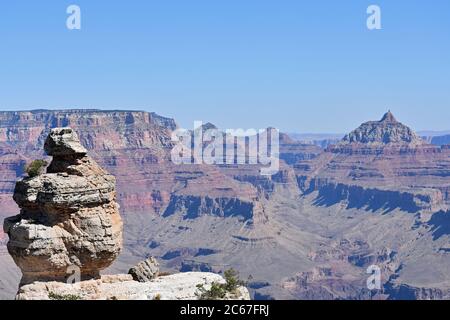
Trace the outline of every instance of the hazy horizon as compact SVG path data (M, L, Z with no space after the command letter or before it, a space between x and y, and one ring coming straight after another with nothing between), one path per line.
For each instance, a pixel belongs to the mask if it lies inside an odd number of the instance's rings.
M180 124L176 117L169 117L164 114L149 110L137 109L99 108L91 107L93 108L70 108L57 107L55 108L42 108L22 109L18 110L10 109L0 109L0 112L25 112L48 111L65 111L74 110L91 111L89 110L97 111L101 111L108 112L106 111L117 112L133 112L131 111L140 112L144 112L155 113L159 115L159 116L171 118L180 126L187 129L192 129L194 124L183 126ZM331 138L334 136L343 136L348 133L357 128L361 124L368 121L376 121L380 119L368 119L363 121L352 129L345 132L343 131L339 132L323 131L312 132L308 131L289 131L281 130L283 133L306 136L313 136L315 135L324 137L325 136L330 136ZM418 130L412 129L418 133L424 136L442 135L446 135L450 134L450 125L449 129L439 130L428 129ZM206 123L212 123L221 129L237 129L235 128L227 128L219 125L211 121L203 119L204 120L197 120ZM241 129L247 129L251 127L246 127ZM401 120L398 121L402 122Z

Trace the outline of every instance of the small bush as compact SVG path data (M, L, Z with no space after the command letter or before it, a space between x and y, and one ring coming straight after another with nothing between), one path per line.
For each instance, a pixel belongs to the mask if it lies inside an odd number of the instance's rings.
M159 293L155 295L153 299L154 300L161 300L162 296L161 298L161 293L160 295Z
M33 161L29 164L26 166L25 170L29 177L32 178L37 176L43 173L43 171L47 165L48 164L47 161L46 161L42 159L38 159Z
M233 269L229 269L224 272L224 276L226 281L225 287L226 291L231 292L235 292L240 286L244 286L245 284L243 280L242 282L239 278L239 273Z
M196 285L198 290L196 294L199 300L217 300L224 299L228 293L235 294L238 288L246 283L240 280L238 272L233 269L229 269L224 272L224 277L227 283L219 283L213 282L210 289L208 290L205 289L203 284Z
M62 295L54 293L55 292L50 292L48 296L49 296L50 300L81 300L81 297L76 295L70 294L66 295Z

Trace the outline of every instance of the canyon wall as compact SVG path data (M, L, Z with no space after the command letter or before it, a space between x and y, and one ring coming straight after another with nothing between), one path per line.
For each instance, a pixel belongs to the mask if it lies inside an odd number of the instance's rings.
M85 110L41 111L28 112L0 112L0 201L2 218L19 213L19 209L12 199L15 182L24 176L23 165L34 159L47 157L42 152L46 136L55 126L69 126L79 133L79 140L95 161L117 179L116 191L125 225L124 251L112 268L123 271L126 266L150 255L158 256L163 267L173 271L209 271L220 272L232 266L253 279L249 285L256 298L352 299L445 297L450 274L445 266L449 264L448 230L450 159L450 148L430 146L388 113L382 120L368 122L325 150L290 139L287 135L280 134L280 171L272 176L260 176L260 165L176 165L170 162L171 134L177 126L173 120L146 112ZM369 263L380 263L385 273L383 293L367 292L365 269Z

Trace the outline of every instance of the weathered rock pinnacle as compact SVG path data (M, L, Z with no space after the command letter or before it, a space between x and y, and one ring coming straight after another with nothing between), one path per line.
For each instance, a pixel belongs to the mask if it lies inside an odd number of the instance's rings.
M416 146L426 144L412 129L397 121L393 114L389 110L382 118L380 121L371 121L364 123L359 127L344 137L340 145L358 143L376 146L389 145L399 145Z
M63 281L69 276L68 271L79 268L82 279L99 278L99 272L111 265L121 251L122 245L122 222L119 213L119 206L116 201L115 178L104 170L92 159L87 155L87 151L80 143L77 135L71 128L58 128L51 131L45 143L45 150L53 159L46 173L32 178L26 178L16 183L14 199L21 209L20 215L4 220L4 231L9 235L8 250L23 274L21 285L37 281Z
M391 112L390 109L382 118L380 122L387 122L396 123L398 122L394 116Z

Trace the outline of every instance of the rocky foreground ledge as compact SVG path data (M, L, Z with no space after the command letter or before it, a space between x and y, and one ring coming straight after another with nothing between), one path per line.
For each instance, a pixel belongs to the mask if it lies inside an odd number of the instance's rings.
M112 275L102 276L101 279L84 281L73 284L69 284L58 282L38 282L20 287L16 300L194 300L199 299L198 285L203 285L208 291L213 283L225 283L225 280L218 274L198 272L189 272L159 277L148 282L141 282L135 281L131 275ZM229 293L225 296L224 300L250 300L250 296L248 290L244 287L240 287L233 293Z

